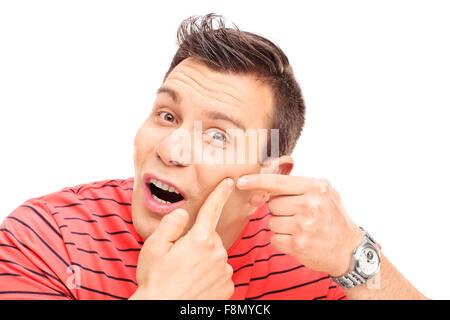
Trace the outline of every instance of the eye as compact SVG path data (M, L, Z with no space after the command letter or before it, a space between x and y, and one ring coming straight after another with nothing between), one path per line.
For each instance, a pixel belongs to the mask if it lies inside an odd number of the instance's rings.
M205 132L208 142L212 140L213 143L219 144L221 145L226 144L229 142L225 134L217 130L213 130Z
M159 118L160 118L165 121L172 122L176 121L175 117L171 114L169 112L163 111L159 111L157 114Z

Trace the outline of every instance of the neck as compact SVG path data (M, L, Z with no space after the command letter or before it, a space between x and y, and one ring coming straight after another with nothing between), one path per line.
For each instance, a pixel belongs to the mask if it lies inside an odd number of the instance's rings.
M252 206L248 203L247 203L239 208L229 208L229 210L233 210L234 214L232 215L222 215L225 216L230 216L230 219L225 220L221 220L217 226L216 230L222 240L225 249L229 250L232 246L238 239L241 233L248 222L251 216L257 208L257 207Z

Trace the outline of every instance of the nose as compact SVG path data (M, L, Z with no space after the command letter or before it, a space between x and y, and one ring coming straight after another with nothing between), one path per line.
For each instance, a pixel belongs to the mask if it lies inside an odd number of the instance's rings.
M163 139L159 143L156 150L157 157L162 161L168 166L178 166L185 167L190 165L192 161L191 160L192 153L191 146L191 137L188 131L182 128L179 128Z

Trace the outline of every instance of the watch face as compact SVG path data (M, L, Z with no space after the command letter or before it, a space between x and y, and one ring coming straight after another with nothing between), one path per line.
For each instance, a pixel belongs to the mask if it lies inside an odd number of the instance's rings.
M358 261L358 269L367 276L370 276L377 272L379 265L380 262L379 257L376 251L371 247L364 247L360 253Z

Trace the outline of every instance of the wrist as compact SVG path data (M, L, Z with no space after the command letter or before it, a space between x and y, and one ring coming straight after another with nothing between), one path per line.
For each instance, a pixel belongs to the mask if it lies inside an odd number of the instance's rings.
M331 275L332 279L342 288L349 289L364 283L373 278L379 272L381 261L381 254L379 249L380 247L370 234L362 228L361 229L363 236L363 240L352 252L352 256L350 266L347 272L339 276L335 276Z
M328 274L333 277L339 277L344 275L348 273L350 269L353 255L353 251L363 242L364 238L364 233L360 228L356 226L352 231L350 236L344 237L349 240L344 244L340 255L340 259L336 259L336 261L340 261L340 264L336 266L335 270Z

